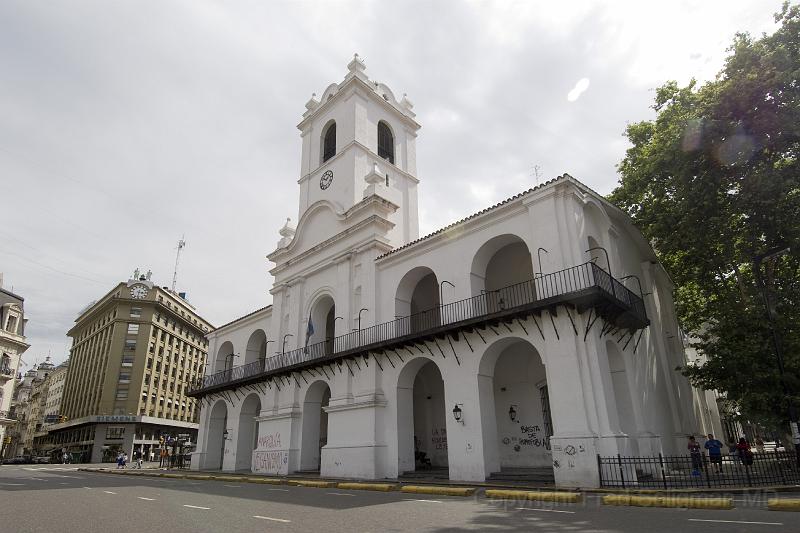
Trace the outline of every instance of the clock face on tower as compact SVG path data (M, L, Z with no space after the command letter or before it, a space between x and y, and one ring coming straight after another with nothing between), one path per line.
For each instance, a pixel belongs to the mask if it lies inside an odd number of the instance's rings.
M147 288L143 285L135 285L130 289L131 297L135 299L144 299L147 295Z
M334 176L332 170L328 170L323 173L320 179L320 188L323 190L327 189L331 185Z

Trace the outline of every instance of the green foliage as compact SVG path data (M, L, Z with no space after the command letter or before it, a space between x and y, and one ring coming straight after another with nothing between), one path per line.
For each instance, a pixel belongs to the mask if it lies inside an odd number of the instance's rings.
M684 88L671 81L657 90L654 106L656 119L629 125L626 134L632 145L619 165L620 183L609 199L627 211L652 244L677 286L676 301L683 327L699 338L696 346L708 359L703 366L690 365L681 370L694 384L707 389L716 389L738 403L745 417L774 422L786 420L788 400L781 386L764 305L754 280L753 257L771 248L790 245L792 253L765 264L766 278L777 315L776 322L783 339L786 379L796 403L800 400L800 161L800 6L785 5L775 19L781 25L773 34L754 39L746 33L736 35L724 68L715 80L699 86L694 81Z

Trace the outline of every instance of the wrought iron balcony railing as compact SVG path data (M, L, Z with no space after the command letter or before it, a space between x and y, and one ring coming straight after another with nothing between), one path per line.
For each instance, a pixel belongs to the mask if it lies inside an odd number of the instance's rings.
M11 420L16 420L16 417L14 413L9 411L0 411L0 419Z
M6 365L2 365L1 367L0 365L0 375L4 376L5 377L14 377L14 371L10 366Z
M410 342L417 338L444 333L450 330L478 325L489 320L570 304L581 310L592 308L607 321L622 329L637 330L649 325L643 300L604 270L592 262L582 264L465 299L439 306L408 316L399 318L257 361L208 375L190 386L188 394L198 396L211 389L226 388L227 384L251 381L284 371L403 343Z

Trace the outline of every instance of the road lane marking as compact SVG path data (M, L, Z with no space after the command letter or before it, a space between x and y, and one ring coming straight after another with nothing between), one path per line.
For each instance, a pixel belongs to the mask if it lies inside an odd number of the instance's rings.
M108 491L104 490L103 492L108 494L112 494L116 495L117 493L112 491Z
M577 513L574 511L558 510L550 509L528 508L519 508L518 506L517 510L531 511L548 512L573 514Z
M22 483L0 483L0 485L5 486L24 486L24 484Z
M355 496L354 494L344 493L329 492L325 494L331 495L344 496L354 497Z
M266 490L272 491L276 491L289 492L289 489L288 489L270 488Z
M261 519L278 522L285 523L290 523L291 521L292 520L269 517L257 515L253 515L253 518Z
M420 499L415 499L405 498L402 500L409 501L421 502L430 503L441 503L443 502L438 500Z
M197 506L185 504L182 506L189 508L199 509L206 510L210 510L210 508L208 507Z
M241 487L241 485L223 485L224 487L237 488Z
M703 522L726 523L746 524L769 525L775 525L782 526L783 523L748 521L723 520L702 519L687 519L690 521Z
M136 497L139 499L149 501L155 501L155 499L154 498L142 497Z
M63 485L69 485L69 483L67 482L61 482L58 484Z

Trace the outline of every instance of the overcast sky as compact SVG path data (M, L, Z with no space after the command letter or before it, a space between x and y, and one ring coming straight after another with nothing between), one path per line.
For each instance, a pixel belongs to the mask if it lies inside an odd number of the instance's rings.
M608 2L344 2L62 1L0 0L0 267L6 286L25 298L30 347L23 360L30 366L50 353L56 363L66 358L70 341L65 335L80 310L139 268L153 270L156 284L170 285L178 238L187 237L177 283L203 316L217 326L270 302L267 254L274 249L286 216L296 221L301 140L296 128L310 95L343 78L354 51L364 59L369 78L386 83L399 96L407 92L422 128L417 140L421 233L429 232L536 184L534 165L539 166L539 182L567 172L604 195L617 183L616 166L627 148L623 133L627 123L651 118L654 89L667 80L710 79L717 75L735 31L771 32L782 0L756 1Z

